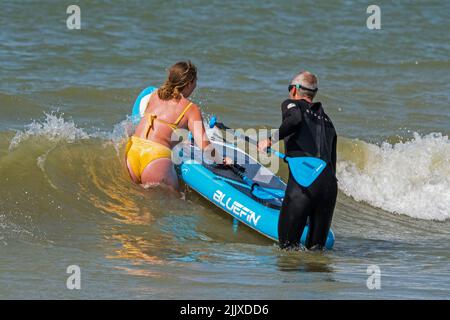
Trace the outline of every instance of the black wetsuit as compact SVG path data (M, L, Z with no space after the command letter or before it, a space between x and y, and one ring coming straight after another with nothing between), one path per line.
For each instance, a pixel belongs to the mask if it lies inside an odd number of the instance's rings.
M337 195L336 162L336 148L337 138L335 129L330 119L325 113L320 102L310 103L304 100L294 100L288 99L282 103L282 123L279 129L279 139L284 139L285 143L286 155L292 157L307 156L320 158L326 162L327 166L317 179L307 188L301 187L290 175L278 223L279 242L281 248L299 248L300 239L309 216L309 231L306 243L306 248L323 248L330 228Z

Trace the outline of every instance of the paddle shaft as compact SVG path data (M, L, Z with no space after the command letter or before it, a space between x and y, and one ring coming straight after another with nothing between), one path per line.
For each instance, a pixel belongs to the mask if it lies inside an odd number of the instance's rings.
M244 139L244 140L257 146L258 144L259 143L255 140L227 126L222 123L216 122L215 125L216 126L220 129L225 130L233 130L235 136L238 136ZM282 153L275 150L272 150L270 147L266 149L268 153L272 152L273 153L277 156L284 160L286 159L286 156Z
M235 174L240 178L250 187L253 192L254 188L259 187L259 184L258 184L247 177L237 168L233 165L231 165L230 168L233 172Z
M253 195L259 198L266 199L268 199L266 195L270 195L274 198L280 198L284 196L279 195L270 191L265 188L261 187L260 185L249 178L242 172L237 168L233 165L231 165L230 168L239 178L241 178L250 189ZM265 195L263 196L261 195L261 191Z

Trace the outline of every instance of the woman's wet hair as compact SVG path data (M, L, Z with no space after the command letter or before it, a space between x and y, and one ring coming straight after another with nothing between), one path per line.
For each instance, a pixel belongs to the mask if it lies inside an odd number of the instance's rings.
M168 76L166 80L163 84L158 90L158 97L162 100L181 99L181 92L191 83L197 79L197 68L192 62L188 60L189 61L181 61L176 63L168 69Z

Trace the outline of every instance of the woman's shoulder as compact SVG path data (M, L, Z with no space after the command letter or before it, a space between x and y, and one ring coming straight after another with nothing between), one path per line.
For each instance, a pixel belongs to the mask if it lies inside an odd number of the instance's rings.
M182 110L186 110L186 112L196 112L194 113L200 112L200 109L198 105L189 99L183 97L181 102L180 103Z

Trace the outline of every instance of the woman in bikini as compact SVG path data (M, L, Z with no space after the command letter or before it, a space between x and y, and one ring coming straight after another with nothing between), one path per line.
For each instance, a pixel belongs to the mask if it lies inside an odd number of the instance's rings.
M131 177L134 182L145 186L157 184L165 184L178 191L178 179L171 158L172 148L179 142L170 140L175 129L189 129L193 134L194 141L199 148L203 150L210 145L203 123L203 119L199 107L187 99L196 88L197 76L196 67L189 61L175 63L169 70L168 77L162 86L151 94L146 110L127 147L126 156L127 166ZM228 163L230 159L223 159L223 162ZM214 156L215 152L210 153Z

